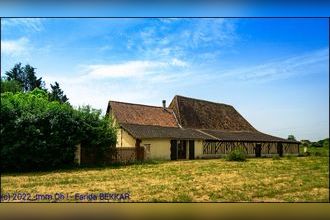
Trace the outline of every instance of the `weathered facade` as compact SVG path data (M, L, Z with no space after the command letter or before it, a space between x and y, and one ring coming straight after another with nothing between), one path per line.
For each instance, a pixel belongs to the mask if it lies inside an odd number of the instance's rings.
M164 103L161 107L111 101L109 101L107 114L112 115L119 127L117 135L117 147L120 148L128 147L143 148L144 155L143 159L157 159L174 160L181 159L214 158L224 156L234 149L240 148L246 152L248 156L255 157L259 157L277 155L299 155L299 142L285 139L269 135L258 131L231 106L229 105L217 103L180 96L175 96L170 104L167 108Z

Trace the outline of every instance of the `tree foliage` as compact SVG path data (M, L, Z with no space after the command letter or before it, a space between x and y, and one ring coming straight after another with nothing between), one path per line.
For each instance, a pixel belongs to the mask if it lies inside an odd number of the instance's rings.
M292 140L296 141L296 139L294 135L288 135L288 139L287 137L288 140Z
M103 151L108 148L114 147L116 142L116 132L114 128L110 127L109 119L100 115L100 111L93 110L89 107L76 110L66 103L62 104L56 101L49 101L48 95L44 90L36 89L32 91L24 93L15 93L7 92L1 94L1 122L1 171L30 171L56 169L64 166L69 167L74 165L74 154L77 144L82 143L92 148L97 148Z
M18 81L14 80L9 80L11 81L1 78L1 93L8 92L16 93L17 92L21 92L22 90L21 84Z
M329 138L325 138L327 139L320 140L316 142L312 142L310 145L310 147L321 147L328 148L329 146Z
M59 82L55 82L55 83L53 86L51 83L50 87L51 85L51 90L49 94L49 97L50 101L59 101L61 103L65 103L69 100L68 99L66 95L64 95L64 93L60 87L58 83Z
M18 63L10 70L5 73L8 81L12 81L13 80L17 81L20 85L22 89L22 90L26 92L31 91L36 88L44 89L45 85L44 81L42 81L42 77L38 78L36 76L35 68L31 66L28 64L23 67L21 63Z
M101 116L101 110L94 109L90 105L84 106L78 108L77 113L81 123L83 123L79 125L85 128L81 137L81 144L87 147L91 147L95 146L101 149L105 150L109 147L109 143L116 143L116 128L114 127L108 128L113 124L112 119L107 116Z

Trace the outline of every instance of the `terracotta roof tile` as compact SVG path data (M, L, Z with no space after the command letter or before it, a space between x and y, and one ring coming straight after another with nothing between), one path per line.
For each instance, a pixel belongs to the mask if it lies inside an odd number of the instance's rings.
M128 124L151 125L157 126L172 127L178 127L178 125L174 115L172 109L160 107L135 104L111 101L109 103L108 113L112 112L119 124L124 124L122 123Z
M293 143L301 143L299 142L285 139L273 136L263 133L256 131L258 132L252 131L254 132L240 131L229 131L209 130L201 130L201 131L214 137L222 141L236 141L257 142L272 142Z
M220 130L237 131L256 131L256 129L243 117L235 110L235 108L229 105L202 100L185 97L181 96L175 96L171 102L169 107L173 109L178 119L179 123L183 127L187 128L208 129Z
M179 96L175 96L168 108L127 103L113 101L109 101L107 112L109 114L113 113L119 125L129 132L136 138L172 138L210 140L235 141L272 142L301 143L296 141L292 141L262 133L258 131L242 116L230 105L222 104Z
M126 124L121 124L122 129L123 128L133 136L133 137L141 139L146 138L165 138L184 139L188 139L209 140L217 140L210 136L194 129L187 129L176 127L170 127L154 126L148 125Z

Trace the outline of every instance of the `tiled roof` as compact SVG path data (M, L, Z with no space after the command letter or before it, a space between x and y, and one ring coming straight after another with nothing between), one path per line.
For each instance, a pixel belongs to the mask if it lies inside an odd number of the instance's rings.
M231 106L229 105L217 103L180 96L175 96L168 108L127 103L113 101L109 101L107 112L109 115L113 114L120 126L131 134L134 138L164 138L187 139L212 140L233 141L262 142L301 143L296 141L292 141L262 133L258 131Z
M256 131L256 129L245 119L235 110L235 108L229 105L211 102L203 100L196 99L179 96L175 96L172 101L169 107L173 109L177 117L178 121L181 126L186 128L207 129L221 130L236 131Z
M136 104L126 103L113 101L109 101L108 113L112 112L116 119L119 124L131 124L146 125L150 125L168 127L178 127L178 125L174 115L172 109L165 108L161 107L151 106Z
M123 128L134 137L137 138L141 139L146 138L165 138L184 139L188 139L209 140L217 140L210 136L194 129L185 129L177 127L168 127L154 126L148 125L126 124L121 124L122 129Z
M236 141L257 142L272 142L293 143L298 143L300 142L285 139L273 136L256 131L252 132L240 131L227 131L211 130L207 130L203 129L201 131L214 137L218 139L218 140L227 141Z

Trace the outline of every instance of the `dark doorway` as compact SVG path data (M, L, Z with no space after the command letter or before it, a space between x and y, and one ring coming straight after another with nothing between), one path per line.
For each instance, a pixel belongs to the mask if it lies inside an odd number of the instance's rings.
M283 155L283 147L282 143L278 143L277 146L277 152L281 158Z
M255 151L256 157L261 157L261 144L256 144Z
M178 159L186 159L187 141L183 140L181 140L180 142L179 140L178 147Z
M176 140L171 140L171 160L176 160L178 159L178 155L177 142Z
M194 140L189 140L189 158L190 160L195 158L195 151Z
M140 145L141 141L140 139L136 139L135 147L136 153L136 159L139 160L144 160L144 147L143 149Z

